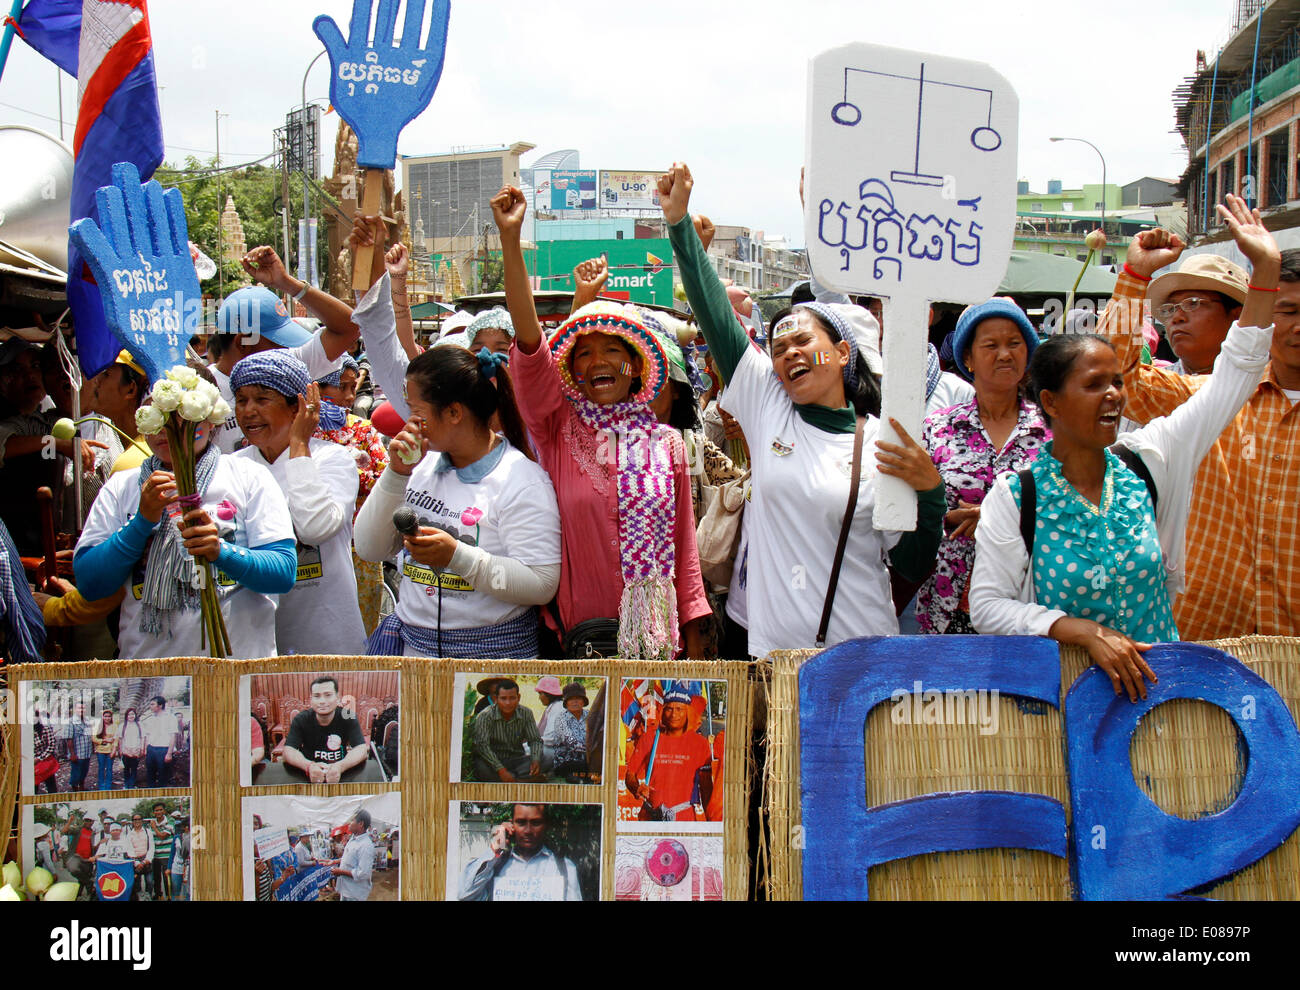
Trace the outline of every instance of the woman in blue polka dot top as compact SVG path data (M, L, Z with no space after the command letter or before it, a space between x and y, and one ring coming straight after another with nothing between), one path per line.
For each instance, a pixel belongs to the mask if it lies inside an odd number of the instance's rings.
M1178 640L1171 604L1184 587L1184 541L1192 481L1201 459L1257 386L1270 355L1272 302L1280 265L1280 251L1255 211L1230 195L1230 210L1219 207L1238 245L1253 266L1250 290L1238 322L1233 324L1206 384L1170 416L1154 420L1136 432L1117 435L1126 400L1120 363L1107 339L1094 335L1062 335L1047 340L1035 352L1030 367L1031 388L1054 435L1030 469L1035 499L1033 514L1021 510L1026 487L1017 473L1002 474L986 499L976 534L976 557L969 596L972 624L984 634L1049 636L1059 642L1083 646L1110 677L1116 693L1126 690L1131 700L1147 696L1144 680L1157 678L1142 656L1152 643ZM1123 459L1116 453L1121 446L1132 452ZM1172 246L1176 236L1160 232Z

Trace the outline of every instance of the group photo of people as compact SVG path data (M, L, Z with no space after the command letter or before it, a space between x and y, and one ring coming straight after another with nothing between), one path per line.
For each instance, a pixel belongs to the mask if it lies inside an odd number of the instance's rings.
M186 675L111 679L23 682L22 771L23 793L34 794L188 787L190 783L190 754L192 738L191 681Z
M190 900L192 836L189 797L117 799L87 803L84 799L25 806L24 832L28 862L51 873L51 883L74 881L80 886L76 900L179 901Z
M401 794L391 792L367 796L325 798L291 795L244 798L243 811L245 901L400 901Z
M1260 445L1259 411L1290 373L1277 325L1286 323L1297 258L1280 251L1259 216L1233 195L1222 208L1225 226L1255 271L1200 253L1179 264L1184 243L1158 228L1136 234L1097 333L1043 335L1011 299L997 298L962 310L926 385L939 399L918 437L875 444L835 576L843 594L827 592L857 420L876 428L881 393L880 324L867 301L801 301L765 326L719 279L705 253L710 221L692 213L693 179L681 163L659 178L660 202L696 324L599 298L608 272L595 261L579 270L572 315L547 337L540 326L518 238L527 203L512 186L492 199L502 241L506 304L419 355L380 361L375 342L395 333L395 272L406 263L404 246L354 310L314 289L304 297L330 319L300 346L306 356L343 353L367 338L373 373L396 413L387 464L358 513L357 459L318 437L319 386L298 354L264 334L261 349L230 368L237 420L269 443L243 447L224 427L210 456L243 479L213 509L250 520L211 544L226 608L244 595L275 622L231 622L236 636L268 637L241 656L362 651L357 558L391 566L396 604L369 636L370 654L463 657L747 658L869 635L976 633L1043 636L1081 646L1130 698L1154 676L1141 656L1150 642L1289 631L1283 598L1267 621L1243 599L1249 540L1223 541L1215 499L1277 462L1244 456L1247 433ZM89 599L108 603L134 580L123 548L151 538L143 523L175 498L161 464L117 523L104 514L126 475L103 487L75 556L77 573L96 574ZM529 777L542 771L529 716L579 735L565 715L594 701L558 684L506 690L523 705L507 746L512 768L494 754L466 772ZM227 558L280 552L239 542L278 517L276 538L312 539L334 563L300 570L296 587L242 586ZM118 628L131 629L133 658L195 652L179 628L201 616L177 598L168 624L141 617L126 594ZM872 527L872 477L902 478L918 495L916 529L893 534ZM1143 302L1172 329L1171 342L1217 372L1199 378L1144 362ZM70 745L118 761L150 714L137 708L138 730L118 711L111 730L79 729ZM739 520L703 510L734 478L724 448L753 456ZM735 537L719 556L732 565L729 586L703 579L699 546L718 551L715 524ZM270 247L256 249L255 279L292 284ZM1113 383L1096 409L1075 394L1088 374ZM271 453L304 478L302 486L273 484ZM311 639L349 613L353 638ZM828 525L801 525L797 540L774 522L793 513ZM474 345L487 329L510 339L508 352ZM505 705L493 701L480 727L502 720ZM363 216L351 231L357 246L371 239ZM620 453L612 437L644 438Z
M1179 5L1039 6L1032 30L1020 6L932 0L887 9L833 0L803 6L611 3L556 15L461 0L344 0L215 6L211 0L16 0L0 25L0 630L0 801L8 830L0 900L45 899L44 871L88 900L401 901L403 832L414 850L404 896L466 901L910 899L1300 896L1300 805L1280 792L1300 771L1300 317L1300 0L1187 0ZM1064 30L1087 19L1121 29L1107 51Z
M602 780L606 678L528 674L508 675L456 674L450 776L452 782L601 784Z

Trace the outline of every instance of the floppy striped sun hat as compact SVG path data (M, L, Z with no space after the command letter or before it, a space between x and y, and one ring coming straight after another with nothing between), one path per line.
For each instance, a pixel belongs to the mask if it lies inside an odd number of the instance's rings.
M591 333L603 333L623 339L641 360L641 390L628 397L631 402L648 403L661 390L668 378L668 360L662 345L652 331L647 328L639 313L634 307L606 301L597 301L585 306L559 327L551 337L549 345L560 375L562 390L568 398L576 401L587 398L574 379L570 364L571 353L579 337Z

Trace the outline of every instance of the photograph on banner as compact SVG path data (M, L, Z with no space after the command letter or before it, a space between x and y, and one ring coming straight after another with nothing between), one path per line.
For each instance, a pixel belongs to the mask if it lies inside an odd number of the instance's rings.
M76 796L65 801L23 806L23 863L29 891L44 890L54 883L72 882L79 885L75 900L146 901L191 900L191 857L193 845L189 796L102 799ZM39 868L49 875L37 874L35 887L29 872Z
M272 786L369 782L392 783L399 779L399 670L328 671L323 670L245 675L240 681L239 728L241 743L240 786Z
M603 778L604 722L606 678L597 676L579 677L535 674L462 672L455 675L453 717L449 770L451 782L583 784L600 784Z
M724 839L720 836L619 835L616 840L615 863L615 899L621 901L723 901Z
M721 833L723 817L723 787L727 685L725 680L687 680L647 678L629 678L622 680L619 706L618 831L664 831L664 822L672 822L675 830Z
M555 170L550 173L550 197L547 205L553 210L594 210L597 206L597 172L593 170Z
M23 795L162 788L189 788L192 735L191 680L186 676L156 676L109 679L19 681L19 710L21 714L21 786Z
M601 898L602 829L603 807L598 804L562 803L535 804L452 801L450 805L446 868L448 900L475 901L597 901Z
M657 182L664 170L653 171L600 171L600 190L599 205L605 209L619 209L657 211L660 207Z
M395 791L384 794L328 797L287 794L243 798L242 824L244 900L267 901L400 901L400 850L401 794Z

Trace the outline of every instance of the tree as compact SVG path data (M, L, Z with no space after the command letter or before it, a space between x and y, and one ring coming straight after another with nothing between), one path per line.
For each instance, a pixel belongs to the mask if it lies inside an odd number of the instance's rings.
M220 218L228 196L233 198L241 219L248 247L272 245L292 270L294 263L283 242L281 208L282 172L264 165L253 165L243 169L215 174L216 159L203 162L190 155L181 168L168 165L159 168L155 176L163 187L179 189L184 199L190 239L219 265L219 236ZM225 288L228 295L247 281L238 263L225 264ZM327 239L322 236L318 258L318 267L323 279L327 269ZM215 275L200 285L206 294L217 295L220 277ZM297 220L293 212L295 199L291 194L290 211L291 240L297 237ZM291 189L299 189L299 176L291 176Z

